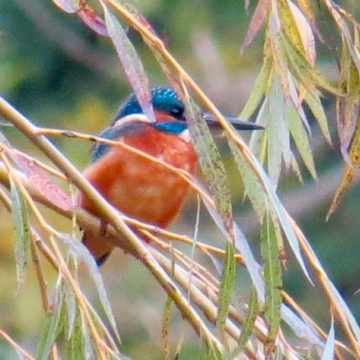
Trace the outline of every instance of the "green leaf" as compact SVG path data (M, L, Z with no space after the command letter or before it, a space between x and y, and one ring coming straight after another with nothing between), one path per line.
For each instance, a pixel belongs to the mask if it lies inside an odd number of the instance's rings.
M262 186L259 180L247 162L239 151L239 150L235 143L231 141L228 141L229 147L236 163L237 167L242 179L245 189L245 193L249 198L254 208L258 215L259 219L262 219L265 211L265 194Z
M228 185L226 171L218 150L207 124L206 123L195 104L189 99L185 99L186 112L185 116L188 122L190 134L195 148L199 158L199 163L203 173L209 186L210 193L215 203L217 209L223 221L226 230L231 238L233 238L233 223L231 197L230 190Z
M60 296L56 296L57 301L52 304L55 309L52 313L48 312L46 317L45 324L42 331L38 345L36 353L36 360L45 360L49 359L49 355L52 347L57 337L61 331L63 327L63 323L61 320L63 312L62 308L63 304L62 297Z
M308 134L305 129L302 121L297 111L293 105L290 103L287 109L288 121L289 119L290 132L293 138L300 155L313 178L317 178L313 157L312 150L309 141Z
M67 336L66 347L66 359L71 360L81 360L86 358L85 353L84 335L87 334L83 332L83 327L82 325L83 321L79 311L78 307L76 307L75 318L72 327L71 334L64 334L71 336Z
M262 164L264 164L266 160L267 156L268 137L268 133L265 129L264 131L253 131L250 138L249 147L257 158L259 159ZM269 122L269 118L267 113L268 103L268 98L266 97L263 102L259 110L256 122L257 123L264 126L266 128Z
M327 118L324 109L319 96L316 93L308 91L305 95L304 99L306 103L309 107L314 117L318 123L325 138L330 145L331 145L331 139Z
M264 298L264 290L262 278L260 274L261 270L259 265L256 261L249 244L246 238L239 228L236 223L233 223L234 235L234 246L239 252L242 256L246 267L249 273L252 280L254 286L258 292L260 298ZM218 213L213 207L213 206L208 203L206 198L204 196L203 200L206 207L214 222L222 233L227 237L228 233L224 227L223 222ZM215 266L219 267L215 261Z
M25 274L29 260L30 255L31 237L27 205L23 195L15 183L12 180L10 183L10 192L12 211L13 219L15 230L15 256L17 277L17 281L18 287L17 291L18 293L24 280Z
M60 238L65 244L69 246L70 251L75 257L80 258L85 262L90 275L93 280L97 290L101 304L103 308L114 333L120 342L120 337L117 328L115 318L112 311L110 303L108 299L103 281L98 267L94 259L91 255L87 249L81 242L77 241L71 235L67 234L61 234L62 235Z
M245 319L242 325L241 333L239 338L238 347L233 355L235 356L241 353L250 337L253 333L255 325L256 318L259 311L259 306L258 297L256 291L253 289L251 292L248 311Z
M327 79L322 75L318 69L311 65L308 61L303 55L290 41L285 34L281 33L281 43L285 53L286 53L288 66L292 74L298 83L302 85L309 91L313 91L317 87L321 87L326 90L339 96L343 95L338 89L331 85Z
M224 360L223 354L221 353L219 349L215 348L212 344L210 345L203 341L201 342L201 346L198 358L200 359L198 360Z
M342 88L346 90L347 96L342 98L337 98L337 103L338 115L337 113L338 130L340 141L340 147L342 155L345 161L349 161L348 154L349 146L353 138L357 124L359 115L359 109L360 93L359 95L360 78L358 70L354 62L349 55L348 50L345 46L343 49L341 65L341 80Z
M271 62L264 59L262 67L254 84L253 89L247 102L238 118L244 119L248 119L255 111L258 107L264 95L267 91L271 78L272 74L271 67ZM262 133L257 131L256 133Z
M222 337L229 311L229 307L231 303L232 294L233 292L236 275L236 265L234 253L234 248L233 243L227 242L226 246L225 261L223 267L220 285L219 300L217 312L217 316L216 327L218 334Z
M305 53L304 44L301 37L299 30L298 25L295 20L293 12L290 7L289 1L285 0L279 0L276 2L280 20L282 25L282 29L285 33L291 42L305 58Z
M75 324L77 313L78 310L74 292L69 287L66 283L63 286L63 291L65 304L64 308L66 308L67 318L67 336L71 338Z
M291 166L292 170L295 174L300 182L303 183L303 179L300 168L298 164L297 160L294 154L292 152L291 162Z
M285 98L282 92L280 84L280 80L277 76L274 77L269 96L268 107L269 105L267 113L270 117L267 128L268 134L268 169L269 177L273 185L276 187L280 178L282 159L284 159L285 165L289 167L291 156L288 124L286 117Z
M256 164L256 169L258 173L256 174L253 168L250 166L242 153L235 143L229 140L229 146L236 162L239 171L242 177L245 187L246 194L251 194L250 200L255 204L254 207L258 213L256 206L262 202L263 206L259 208L259 214L261 214L261 209L265 210L266 209L273 213L277 218L282 230L285 234L287 240L302 270L310 282L312 282L304 262L300 249L299 242L290 222L289 217L267 176L263 169L255 157L251 154L247 155L252 157L252 162ZM255 279L254 275L252 275L252 279ZM262 217L260 217L260 221L262 221ZM255 287L258 289L254 283Z
M281 315L281 307L282 299L281 295L282 285L282 275L280 257L278 246L278 241L275 227L273 222L269 213L267 213L263 224L261 238L261 253L264 265L265 293L265 315L269 328L267 333L266 352L271 355L274 351L276 338L280 327Z
M281 37L280 28L280 21L276 13L273 12L270 17L269 29L267 33L267 38L269 41L269 47L266 42L264 47L265 55L272 59L272 65L274 72L280 79L282 90L284 96L288 96L289 92L289 82L288 84L289 76L289 72L288 65L286 59L286 53L283 45L283 41Z

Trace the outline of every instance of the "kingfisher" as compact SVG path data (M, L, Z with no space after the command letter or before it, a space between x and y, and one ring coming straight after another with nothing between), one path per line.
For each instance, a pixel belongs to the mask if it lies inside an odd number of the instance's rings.
M144 157L126 147L114 146L99 142L93 147L90 165L84 170L83 175L99 192L109 203L125 215L160 228L166 228L178 215L190 189L189 183L179 174L161 164ZM99 137L123 143L160 160L191 175L195 175L197 166L197 155L190 137L185 115L185 105L175 90L169 87L157 87L150 89L152 106L154 110L155 122L148 119L142 109L135 94L131 93L120 107L111 125L100 133ZM84 232L82 242L94 257L99 266L106 261L114 247L110 242L106 243ZM80 191L78 200L81 207L94 215L99 216L96 206L87 196ZM253 123L226 117L237 130L248 130L263 129L258 125ZM203 118L211 125L217 124L215 117L207 113Z

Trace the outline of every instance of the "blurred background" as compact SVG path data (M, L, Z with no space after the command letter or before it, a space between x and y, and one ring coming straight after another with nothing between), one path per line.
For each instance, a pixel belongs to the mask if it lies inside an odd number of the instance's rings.
M41 126L75 130L95 134L110 122L120 103L129 92L130 88L110 41L95 34L74 16L62 12L51 1L31 0L0 1L0 93L20 111ZM244 2L235 0L203 0L191 1L139 0L134 4L145 16L164 40L170 51L222 111L231 115L238 115L247 100L262 62L263 30L256 38L255 42L242 55L239 51L257 1L251 1L247 11L244 7ZM325 93L323 98L332 131L333 147L327 145L315 122L312 129L312 144L318 175L318 180L312 179L303 167L304 184L299 182L294 174L284 169L279 192L285 206L298 223L313 246L325 269L352 309L357 319L360 315L360 295L354 294L360 286L360 263L359 259L360 223L359 209L360 193L359 183L356 179L335 214L326 222L325 217L333 195L341 176L343 162L339 151L334 112L334 100ZM146 357L156 359L161 357L160 338L161 319L165 298L160 288L140 264L117 251L101 270L122 336L124 353L136 358ZM34 272L30 269L21 292L17 296L11 216L0 205L0 326L32 353L36 347L38 335L43 325L44 316ZM328 309L320 290L309 285L288 250L288 268L285 274L284 287L326 330L329 326ZM220 140L219 144L228 170L237 222L258 250L259 226L249 204L243 198L243 192L225 145ZM338 40L328 21L328 15L322 8L316 8L318 24L325 41L317 45L318 57L317 64L325 75L335 82L337 78ZM57 137L54 142L78 168L83 169L88 164L90 144L84 141ZM136 33L130 29L128 35L137 48L153 86L168 83L156 61ZM193 196L187 203L173 230L190 235L195 222L196 200ZM11 128L3 127L3 131L13 143L35 156L34 149ZM214 242L214 228L203 210L200 240ZM351 0L337 2L360 21L360 2ZM6 342L0 338L0 358L17 358L16 354ZM69 223L49 213L59 227L69 232ZM95 298L92 282L84 285L90 297ZM174 316L174 338L181 326ZM48 272L49 279L56 279L56 274L49 267ZM240 272L240 278L247 284L246 276ZM239 294L239 304L246 300ZM186 350L192 354L191 342Z

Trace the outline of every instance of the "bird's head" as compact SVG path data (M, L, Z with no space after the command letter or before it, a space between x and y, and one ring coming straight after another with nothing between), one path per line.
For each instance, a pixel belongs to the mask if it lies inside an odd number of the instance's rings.
M157 87L151 89L152 105L154 110L156 122L150 124L161 131L168 132L174 134L179 134L188 128L185 119L185 107L183 102L174 89L169 87ZM112 123L114 124L119 120L127 116L137 114L143 114L143 111L137 99L136 94L131 93L120 108ZM253 123L239 120L233 117L225 116L226 119L238 130L250 130L263 129L263 127ZM210 113L203 113L203 117L210 126L214 127L218 127L220 126L216 118Z
M99 134L99 136L110 140L114 140L121 136L137 133L146 126L152 126L158 130L168 133L181 136L187 129L187 124L185 118L185 107L183 102L174 89L167 87L157 87L151 89L152 103L154 110L156 122L151 122L144 114L135 94L131 93L121 106L113 121L112 125ZM224 116L237 130L248 130L263 129L262 126L249 122L239 120L231 117ZM93 147L92 157L92 161L96 161L109 151L109 145L98 143ZM214 128L221 128L216 118L211 113L204 113L203 116L207 123Z

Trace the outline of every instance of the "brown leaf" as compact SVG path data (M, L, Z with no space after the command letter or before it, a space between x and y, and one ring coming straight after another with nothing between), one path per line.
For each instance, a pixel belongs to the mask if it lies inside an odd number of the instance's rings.
M44 172L31 158L24 155L19 152L15 153L17 154L12 154L12 156L20 167L21 171L26 175L30 184L42 195L58 207L66 211L73 209L74 205L72 201L69 196L46 176L45 176Z
M240 51L242 52L252 43L254 39L265 19L269 11L271 3L271 0L260 0L256 8L253 16L250 23L245 39L242 45L241 46Z
M123 27L117 19L104 3L103 5L106 25L111 39L117 52L120 61L142 109L144 113L150 120L155 121L155 118L151 102L151 97L148 78L140 58L135 48L129 39Z
M98 34L102 36L109 37L109 36L104 20L98 15L94 9L87 4L84 4L76 13L79 18L91 29Z

